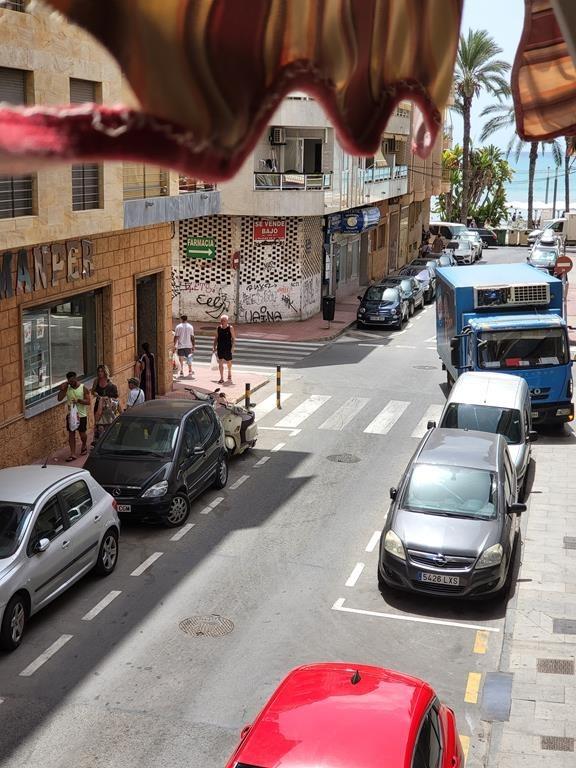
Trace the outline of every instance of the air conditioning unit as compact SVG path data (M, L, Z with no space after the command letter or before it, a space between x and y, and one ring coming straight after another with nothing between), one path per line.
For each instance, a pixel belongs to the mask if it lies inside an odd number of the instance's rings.
M279 127L272 127L270 133L269 137L269 141L271 145L286 145L286 133L285 128Z
M544 283L542 284L522 284L503 286L484 287L475 289L475 308L490 308L490 307L519 305L524 306L549 306L550 298L549 284Z

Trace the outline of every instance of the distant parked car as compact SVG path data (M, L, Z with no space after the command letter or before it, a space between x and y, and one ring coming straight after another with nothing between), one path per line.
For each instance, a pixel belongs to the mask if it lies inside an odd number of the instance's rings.
M399 274L414 277L420 282L424 291L424 299L427 304L433 301L436 291L436 285L435 268L418 266L419 265L409 265L401 269Z
M473 247L476 261L482 257L483 249L483 242L477 230L472 231L470 230L465 230L464 232L458 233L454 239L457 240L467 241L471 242Z
M527 257L527 262L531 265L539 269L545 270L550 274L554 274L556 264L560 255L560 250L558 246L553 244L551 245L543 243L539 241L534 246Z
M381 538L378 577L380 588L389 587L421 593L460 597L485 597L499 595L507 589L518 529L518 515L527 508L518 502L516 472L503 435L477 431L438 428L429 430L420 443L397 488L390 488L391 504Z
M423 258L419 257L414 259L410 262L409 266L411 266L430 269L434 275L436 269L438 260L430 258Z
M121 414L95 446L84 466L116 500L119 515L132 519L149 518L159 520L169 527L181 526L189 516L191 500L209 487L224 488L228 478L228 462L222 426L212 407L203 401L165 400L151 400Z
M453 711L439 701L435 692L428 683L401 673L373 666L332 662L308 665L292 670L277 688L254 721L242 729L239 744L226 764L226 768L330 766L365 768L395 767L430 768L464 768L464 758Z
M439 256L437 267L457 266L458 263L453 255L452 251L445 251Z
M382 280L380 284L389 287L398 287L400 291L402 298L407 298L409 302L410 315L413 315L417 307L423 308L425 303L424 298L424 291L420 282L413 277L398 275L389 275Z
M498 242L496 233L492 229L484 227L484 228L479 227L475 228L473 227L469 227L469 232L477 232L481 238L483 242L486 247L497 246Z
M474 264L477 259L476 258L475 246L470 240L460 239L456 239L449 242L443 252L451 252L457 264L468 265Z
M381 285L374 285L367 288L363 296L359 296L360 304L357 311L357 328L380 325L393 327L400 330L404 321L408 319L410 313L409 306L409 297L403 298L398 288L388 287Z
M29 617L44 607L92 569L102 576L107 576L115 569L118 556L119 521L114 500L84 469L52 466L21 466L0 470L0 647L10 652L20 646Z

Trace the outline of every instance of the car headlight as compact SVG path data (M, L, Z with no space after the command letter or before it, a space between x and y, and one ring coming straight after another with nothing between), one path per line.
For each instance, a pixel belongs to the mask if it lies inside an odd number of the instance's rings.
M142 497L152 498L159 497L165 495L168 489L168 483L165 479L153 485L145 491L142 495Z
M406 557L402 541L393 530L389 530L385 536L384 547L386 551L402 560L406 561Z
M358 314L362 314L365 313L366 310L365 307L360 307L358 310Z
M503 547L499 543L490 547L483 552L477 564L476 568L483 568L492 567L500 564L503 556Z

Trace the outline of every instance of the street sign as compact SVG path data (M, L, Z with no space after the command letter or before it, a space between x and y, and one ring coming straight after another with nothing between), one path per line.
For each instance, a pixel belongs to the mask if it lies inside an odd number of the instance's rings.
M214 260L216 255L216 250L214 238L210 237L188 237L186 242L185 253L186 257L194 259L199 259Z
M563 255L558 258L554 271L558 275L566 274L571 271L573 267L573 262L571 258L567 255Z

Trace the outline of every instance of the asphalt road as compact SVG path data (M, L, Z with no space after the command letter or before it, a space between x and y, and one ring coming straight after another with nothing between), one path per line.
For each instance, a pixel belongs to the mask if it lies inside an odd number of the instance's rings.
M478 675L498 668L508 600L472 603L380 594L376 583L377 541L388 506L388 488L396 484L426 425L444 402L444 376L436 354L434 306L418 313L404 332L352 331L303 359L284 375L285 404L281 412L267 409L272 385L258 392L261 436L255 451L234 461L227 489L209 493L195 503L189 526L177 533L153 526L125 525L122 532L120 565L106 581L89 576L31 621L21 649L0 659L0 764L5 768L89 768L222 767L237 742L240 731L256 714L288 669L305 662L342 660L383 665L426 678L456 713L465 748L469 746L468 766L482 766L489 726L481 717ZM224 618L225 635L196 637L187 633L185 619L214 614ZM493 262L525 259L526 249L490 249L485 260ZM38 659L46 661L29 675L29 666ZM98 612L93 609L106 598L111 601Z

